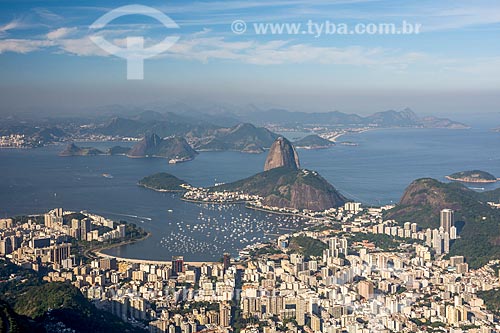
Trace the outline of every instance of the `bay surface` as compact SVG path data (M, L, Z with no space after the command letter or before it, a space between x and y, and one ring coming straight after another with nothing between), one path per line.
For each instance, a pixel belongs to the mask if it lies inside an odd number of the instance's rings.
M276 234L285 232L296 223L292 219L249 210L240 205L223 206L201 205L180 201L177 195L151 191L137 186L137 181L143 177L158 172L168 172L197 186L209 186L217 182L229 182L250 176L261 171L265 160L265 154L247 154L236 152L202 152L194 161L170 166L165 159L131 159L121 156L58 157L64 146L51 146L32 150L0 149L0 216L5 217L22 214L42 213L56 207L77 211L86 210L117 220L121 219L136 223L153 235L144 241L109 250L105 253L126 257L156 260L169 260L172 255L184 255L187 260L216 260L226 251L235 254L237 250L257 240L273 239ZM463 130L394 129L369 131L361 134L343 136L341 140L357 142L359 146L337 146L323 150L298 150L302 167L316 170L346 196L364 203L377 205L397 202L408 184L416 178L431 177L444 181L444 176L457 171L479 169L500 176L500 133L477 129ZM87 143L79 145L93 146L103 149L116 143ZM471 186L487 190L497 188L499 183ZM114 178L102 177L107 172Z

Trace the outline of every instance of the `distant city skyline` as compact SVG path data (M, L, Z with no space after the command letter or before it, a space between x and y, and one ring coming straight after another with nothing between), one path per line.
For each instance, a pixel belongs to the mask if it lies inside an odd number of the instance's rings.
M498 34L500 30L500 3L492 0L468 1L438 1L351 0L223 1L143 1L139 3L161 10L179 25L179 29L167 29L153 19L136 15L116 19L98 33L117 45L123 46L127 36L144 36L148 47L171 35L179 35L179 41L163 54L145 62L144 81L126 81L126 61L107 54L88 39L94 32L88 28L97 19L114 8L131 4L124 1L89 1L76 5L61 1L8 1L0 3L0 114L31 111L69 114L107 105L158 105L178 100L188 100L195 104L245 105L254 104L261 108L284 107L293 111L320 112L337 110L349 113L367 114L385 110L409 107L420 113L462 117L477 113L498 115L500 103L500 86ZM392 24L399 26L404 22L422 27L419 34L311 34L305 33L257 34L254 24L299 24L304 28L310 22L344 24L351 27L361 24ZM241 34L232 32L232 23L237 20L245 21L248 29Z

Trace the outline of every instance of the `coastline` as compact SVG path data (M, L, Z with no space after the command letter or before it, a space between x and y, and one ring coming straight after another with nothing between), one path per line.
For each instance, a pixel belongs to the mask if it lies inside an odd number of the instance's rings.
M159 189L149 186L143 184L137 183L137 186L141 187L158 192L165 193L178 193L187 192L184 190L175 190Z
M476 180L469 178L453 178L449 176L445 176L445 178L449 180L454 181L465 183L476 184L491 184L500 181L499 177L495 180L488 180L480 179Z
M151 232L147 232L147 234L141 238L133 239L105 246L96 249L91 249L87 250L84 254L86 258L90 259L103 258L113 258L121 262L144 264L169 265L171 266L171 261L162 261L145 259L129 258L112 255L104 253L102 251L142 241L148 238L152 235ZM185 264L196 267L200 267L204 265L211 265L219 262L213 261L186 261ZM93 253L94 257L88 256Z
M126 258L117 256L109 255L100 252L96 252L96 255L101 258L113 258L117 260L118 261L132 263L145 264L149 264L164 265L171 266L172 261L162 261L154 260L140 259ZM199 267L203 266L204 265L210 265L218 263L219 262L213 261L185 261L184 263L190 266Z
M143 236L139 238L132 239L126 240L116 243L94 248L88 249L84 252L84 256L89 259L94 259L89 255L92 253L96 255L97 257L104 256L110 256L103 253L101 253L101 251L111 249L116 247L120 247L125 245L132 244L137 242L142 241L148 238L152 235L151 232L147 232L146 235Z
M227 205L236 204L245 204L248 202L246 201L233 201L229 202L211 201L204 201L192 199L180 198L180 200L193 203L204 204L224 205L227 204Z

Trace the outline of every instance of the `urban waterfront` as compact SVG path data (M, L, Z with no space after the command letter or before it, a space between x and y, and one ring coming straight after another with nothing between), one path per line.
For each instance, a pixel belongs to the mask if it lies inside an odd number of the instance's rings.
M137 224L152 234L142 242L104 251L109 254L125 257L156 260L168 260L172 255L181 254L188 260L218 260L225 250L233 253L253 241L266 239L287 231L293 221L283 217L246 209L243 205L220 206L195 204L181 201L176 194L154 192L137 186L137 181L146 175L166 171L197 186L208 186L218 182L228 182L243 178L261 171L266 154L246 154L235 152L203 152L193 161L170 166L164 159L130 159L123 156L97 156L64 158L56 156L63 146L50 146L31 150L1 150L0 213L3 217L21 214L42 213L55 207L63 207L69 210L87 210L116 220L123 219ZM433 177L443 181L445 175L459 170L478 169L488 171L498 176L500 172L500 134L485 130L474 129L470 130L395 129L391 130L375 130L352 136L345 136L340 139L358 142L358 146L337 146L330 149L299 150L303 167L316 170L346 196L367 204L381 205L397 201L408 184L418 177ZM476 186L492 190L497 184ZM104 173L110 174L113 178L102 177ZM108 143L100 143L101 147L113 145ZM93 143L86 145L99 146Z

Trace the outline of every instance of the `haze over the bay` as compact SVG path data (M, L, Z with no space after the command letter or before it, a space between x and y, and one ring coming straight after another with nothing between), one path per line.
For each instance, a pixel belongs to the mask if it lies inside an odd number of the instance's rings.
M45 2L8 0L0 3L0 97L2 101L0 115L30 112L70 115L109 105L144 106L171 104L173 100L188 100L195 106L204 105L245 107L251 103L261 108L284 108L292 110L322 112L336 110L349 113L368 114L384 110L410 107L420 113L464 117L479 113L491 118L498 115L500 100L500 65L498 37L500 18L498 1L396 1L384 0L250 2L240 1L225 2L145 1L140 3L161 10L179 25L179 29L167 29L153 19L131 15L117 19L105 28L102 34L121 45L127 36L143 35L149 46L174 33L180 37L178 42L164 54L144 62L144 81L126 81L126 61L104 53L89 40L89 25L109 10L130 3L121 0L110 3L93 0L79 6L60 0ZM370 34L343 35L275 34L258 35L251 29L253 23L305 23L310 20L319 24L327 21L348 24L387 23L400 24L404 22L421 25L421 33L404 35ZM241 35L231 32L231 23L235 20L245 20L248 30Z

